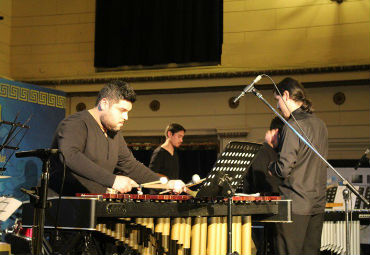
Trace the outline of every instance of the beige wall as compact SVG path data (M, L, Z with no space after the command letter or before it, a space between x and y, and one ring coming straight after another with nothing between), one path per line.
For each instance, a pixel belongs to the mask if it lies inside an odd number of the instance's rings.
M32 0L28 1L14 0L13 5L12 27L11 62L11 75L18 80L22 80L30 78L48 78L86 75L94 73L93 60L95 5L95 0Z
M324 66L358 64L368 64L370 57L370 36L369 32L370 6L368 0L346 0L341 4L328 0L261 0L225 1L224 32L224 41L222 65L226 67L241 67L253 70L260 69L295 68L313 66Z
M145 77L192 74L225 73L248 71L289 69L370 64L370 0L346 0L341 4L328 0L224 0L224 41L221 65L214 67L177 68L154 70L96 73L93 65L94 43L95 0L16 0L10 1L0 0L0 7L5 6L11 21L0 21L0 29L4 30L8 39L0 37L0 74L7 74L16 80L30 81L45 80L91 79L105 77ZM170 121L176 121L184 124L191 134L223 134L248 131L248 136L240 139L261 142L272 115L264 105L251 95L247 95L241 102L238 109L229 109L227 100L239 92L234 92L219 92L140 96L138 101L123 132L127 135L160 135L165 125ZM369 124L370 108L369 97L370 91L369 86L316 87L309 90L318 114L328 124L330 141L330 158L357 158L369 144L370 131ZM252 81L253 77L246 78L231 78L188 80L175 80L131 83L136 90L152 89L229 86L246 84ZM295 75L303 82L370 79L369 71ZM82 92L98 91L102 84L63 84L50 87L68 92ZM67 113L73 113L77 102L84 102L92 108L95 98L72 97L68 100ZM334 92L343 91L347 99L342 106L335 105L332 99ZM150 111L148 105L153 98L161 101L161 109L157 112ZM271 100L271 92L263 90L265 97ZM267 79L263 79L259 84L272 84ZM274 76L275 81L279 81L282 77ZM222 144L226 143L228 139L224 137Z
M344 65L369 64L370 54L369 46L370 14L369 0L346 0L341 4L328 0L264 0L224 1L224 40L222 62L219 67L158 70L117 73L96 74L93 65L95 5L95 0L32 0L28 1L18 0L13 0L11 23L12 32L11 49L11 76L18 80L66 78L81 77L92 77L118 75L127 77L168 75L182 73L222 72L240 70L268 70L273 69Z
M273 117L272 113L261 101L251 94L246 95L240 102L239 108L233 109L229 108L228 103L229 98L238 94L237 90L233 92L218 92L163 95L140 95L129 116L129 120L123 128L123 134L129 136L141 136L162 135L164 127L170 122L178 122L184 125L190 134L229 134L247 131L248 137L232 138L236 140L246 140L254 142L262 142L270 121ZM369 127L370 117L369 112L370 100L370 88L366 86L339 86L335 87L309 88L307 91L312 100L317 115L325 121L328 127L330 148L329 158L334 159L358 158L369 145L369 139L370 131ZM72 97L70 108L73 114L77 103L84 102L88 108L93 107L96 97ZM343 92L346 97L345 103L339 106L333 103L333 97L336 92ZM276 104L273 99L271 90L262 90L263 95L275 108ZM158 100L161 104L160 110L155 112L150 110L149 105L152 100ZM226 137L220 142L224 145L231 140Z
M9 78L10 76L10 45L11 23L11 12L12 10L11 5L11 1L9 0L0 0L0 14L3 18L3 20L0 20L0 77L4 77Z

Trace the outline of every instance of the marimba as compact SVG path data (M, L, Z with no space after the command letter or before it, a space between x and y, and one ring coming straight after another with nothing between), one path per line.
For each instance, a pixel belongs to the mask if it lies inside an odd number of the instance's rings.
M79 194L75 197L63 197L60 201L60 216L57 224L59 229L78 229L99 231L136 250L141 254L190 254L203 255L210 254L215 255L226 254L227 228L227 199L221 198L195 198L184 195L147 195L125 194ZM252 220L268 222L291 222L291 200L283 200L279 197L270 197L240 196L232 198L233 232L233 250L241 254L251 254L251 224ZM58 197L49 198L52 203L46 214L45 228L54 228ZM23 204L23 226L32 226L33 207L28 203Z

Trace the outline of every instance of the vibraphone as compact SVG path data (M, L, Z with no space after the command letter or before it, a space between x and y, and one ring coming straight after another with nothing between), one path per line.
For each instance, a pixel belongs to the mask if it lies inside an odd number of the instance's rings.
M226 254L227 236L227 199L219 198L195 198L184 195L147 195L125 194L80 194L76 197L63 197L60 204L60 215L57 226L61 229L74 229L99 231L123 243L142 254L188 254L203 255L210 254L215 255ZM233 220L232 230L233 245L232 250L242 254L251 254L251 224L252 220L268 222L291 222L291 200L283 200L279 197L268 197L240 196L233 198L232 210ZM49 199L53 204L47 211L45 228L54 228L58 197ZM28 227L32 226L33 208L28 202L23 204L23 226Z

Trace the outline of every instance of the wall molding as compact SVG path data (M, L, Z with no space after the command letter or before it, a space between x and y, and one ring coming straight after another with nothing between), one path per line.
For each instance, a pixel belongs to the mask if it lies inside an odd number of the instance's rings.
M66 85L64 84L72 85L76 84L80 85L85 84L103 84L116 79L124 79L128 82L141 82L164 81L189 80L224 78L229 78L252 77L262 73L267 73L272 76L281 75L292 75L311 74L334 73L343 72L366 71L370 71L370 65L350 65L346 66L339 66L317 67L299 68L271 70L267 69L265 70L243 71L206 72L194 74L164 75L153 76L128 77L123 74L119 76L118 72L116 75L111 72L105 77L100 78L98 77L62 79L28 80L23 80L22 82L30 83L43 86L58 85Z

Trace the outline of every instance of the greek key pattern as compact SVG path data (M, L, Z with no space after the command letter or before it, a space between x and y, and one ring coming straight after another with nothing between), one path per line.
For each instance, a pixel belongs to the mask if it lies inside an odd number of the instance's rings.
M64 108L66 107L66 97L55 94L45 92L32 89L25 88L14 85L7 84L3 83L0 83L0 97L4 97L18 100L28 102L49 106L51 107Z

